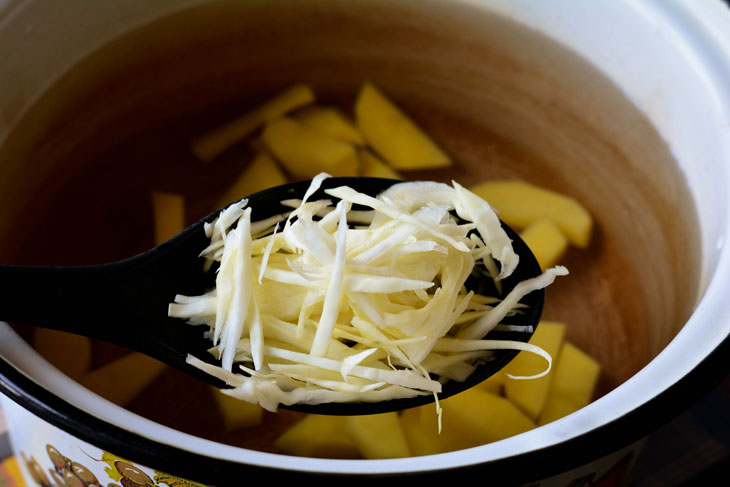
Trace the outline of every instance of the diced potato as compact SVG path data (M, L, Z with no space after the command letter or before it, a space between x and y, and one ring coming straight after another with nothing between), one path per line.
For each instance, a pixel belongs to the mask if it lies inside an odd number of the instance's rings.
M407 441L410 451L413 456L420 456L447 452L434 427L436 416L435 410L432 405L431 407L419 407L407 409L401 412L400 417L401 426ZM424 426L424 422L430 420L433 424ZM428 415L430 412L430 417L423 417Z
M553 221L546 218L542 218L529 225L526 229L521 232L520 236L534 254L538 262L543 270L552 267L564 253L568 245L567 239Z
M486 390L494 394L501 394L505 383L506 377L502 371L498 371L498 372L478 384L476 387Z
M490 181L479 184L469 189L488 202L497 210L501 219L507 224L516 228L525 228L539 219L546 218L553 221L573 245L584 248L589 244L593 221L591 216L587 209L574 199L550 190L536 186L526 182L514 180L506 181Z
M89 373L81 379L80 383L87 388L116 404L123 406L127 404L154 380L165 367L164 364L148 356L138 352L133 352Z
M557 395L548 394L547 398L539 419L538 424L543 425L564 417L576 411L582 407L570 399L569 398Z
M352 416L346 417L345 424L347 433L366 459L399 458L411 456L410 450L397 413L391 412L381 414Z
M308 457L327 458L360 458L360 452L348 435L345 428L346 416L308 415L303 419L295 424L276 439L275 447L285 454Z
M209 133L197 138L192 145L192 150L201 161L207 162L213 159L241 140L247 137L267 122L284 115L295 109L308 105L315 100L315 95L309 86L303 85L296 85L240 117L233 120Z
M243 171L237 179L228 189L224 195L219 201L218 208L226 206L242 198L262 190L272 187L281 185L287 182L286 178L273 159L266 153L260 153L254 159Z
M414 121L371 84L365 84L360 90L354 109L357 124L366 141L395 169L404 170L426 169L450 166L452 163L450 157L442 150L436 144Z
M356 176L358 169L358 161L355 149L351 144L324 135L290 118L283 117L267 123L262 135L262 139L271 152L293 177L301 179L308 179L323 171L335 176Z
M365 145L365 141L353 122L346 117L341 111L335 108L316 106L305 108L293 117L304 125L330 137L359 146Z
M402 177L394 170L372 153L366 150L360 150L358 153L360 164L360 174L364 177L374 177L394 179L402 179Z
M261 406L234 398L222 393L219 389L212 387L212 393L225 424L226 430L233 431L257 425L261 423L263 415L263 409Z
M534 423L519 409L507 399L478 388L472 388L442 401L443 414L443 428L438 438L446 452L477 446L507 438L534 428ZM431 408L433 426L429 430L436 433L436 417ZM427 419L427 410L422 410L422 421Z
M182 196L177 194L161 192L152 192L152 198L155 244L158 245L168 240L184 230L185 226L184 200Z
M91 342L87 337L50 329L35 328L33 338L34 348L50 363L64 373L76 381L89 371L91 360Z
M535 379L516 379L506 378L504 388L506 397L521 409L533 420L537 419L545 403L553 373L552 369L549 374L543 377ZM556 322L542 321L537 327L529 343L540 347L553 357L553 366L557 366L559 354L565 336L565 324ZM517 376L528 376L537 374L543 371L547 365L545 359L535 354L527 352L521 352L508 364L503 368L501 373Z
M571 343L567 342L562 347L549 392L547 402L540 418L541 424L556 420L585 406L592 400L601 369L600 364L594 359Z

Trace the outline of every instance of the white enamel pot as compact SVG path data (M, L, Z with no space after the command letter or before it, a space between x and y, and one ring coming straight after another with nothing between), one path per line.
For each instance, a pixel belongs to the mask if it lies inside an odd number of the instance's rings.
M631 310L616 330L603 333L600 318L593 328L584 325L572 335L602 361L610 386L602 397L574 414L526 433L480 447L431 456L389 460L335 460L291 457L224 445L164 427L104 400L49 365L8 325L0 324L0 391L13 447L29 480L47 472L58 452L71 464L82 465L104 484L147 478L156 485L173 482L161 472L207 484L226 484L264 473L270 479L330 476L427 476L447 479L477 474L498 484L566 485L575 479L624 479L644 437L691 405L728 374L730 346L730 250L728 246L730 207L730 8L719 0L610 0L593 2L505 0L463 0L218 2L201 0L108 2L0 0L0 231L8 249L22 245L23 226L17 226L17 214L32 198L45 199L44 185L65 185L61 170L31 156L53 127L54 115L125 68L134 69L140 86L112 93L109 112L99 111L95 129L61 139L70 146L85 137L104 141L113 136L104 124L127 108L123 100L149 107L148 116L137 120L142 129L179 111L193 112L245 93L257 95L302 78L335 98L347 96L364 78L377 82L418 114L434 108L536 156L539 165L502 168L500 174L540 179L539 173L549 174L548 185L567 184L597 215L598 241L623 265L592 277L610 296L577 307L605 306L599 316L611 320L613 305ZM446 140L462 128L425 119ZM476 161L489 151L470 150L461 155L467 161ZM472 171L483 173L478 162L470 162Z

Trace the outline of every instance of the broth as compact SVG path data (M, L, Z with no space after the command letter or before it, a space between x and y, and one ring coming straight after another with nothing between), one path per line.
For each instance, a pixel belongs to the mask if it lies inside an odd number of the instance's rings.
M101 263L130 256L153 246L150 194L154 189L184 194L189 224L213 210L218 197L252 156L244 143L208 165L197 161L188 148L191 139L295 82L311 83L322 104L338 105L348 112L361 81L374 81L421 124L458 161L454 169L408 173L408 178L458 182L467 185L487 179L520 178L576 197L590 209L597 223L589 249L571 249L562 261L572 273L549 288L544 317L568 323L568 338L601 362L604 371L599 395L613 389L650 361L677 333L695 305L699 254L694 209L685 182L663 140L640 112L607 80L575 55L535 33L501 18L465 8L453 12L442 7L423 9L409 3L357 2L324 6L324 2L275 2L222 2L186 9L135 30L92 53L53 84L12 129L0 148L1 190L7 207L0 220L2 261L9 263L69 265ZM225 432L219 417L205 423L189 420L215 408L208 387L168 369L127 408L168 426L210 439L269 451L274 433L298 417L296 413L267 414L267 425L254 432ZM114 346L99 343L94 346L94 368L126 353Z

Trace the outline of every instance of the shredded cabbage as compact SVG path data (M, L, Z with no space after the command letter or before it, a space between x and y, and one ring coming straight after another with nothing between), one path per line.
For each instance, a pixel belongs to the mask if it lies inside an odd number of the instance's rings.
M500 321L523 307L519 302L526 294L549 285L556 276L567 274L565 267L550 268L543 275L519 283L504 299L478 295L466 289L465 282L477 267L497 282L513 273L519 260L494 211L486 202L456 183L398 183L374 198L344 186L325 190L334 200L307 201L329 175L321 174L315 177L303 199L284 202L294 210L261 222L251 222L251 211L244 200L228 207L204 229L211 242L201 253L208 267L217 262L216 288L201 296L176 296L168 311L170 316L209 326L214 346L211 350L221 361L220 368L190 356L188 362L232 386L224 393L274 411L282 404L367 401L380 401L441 392L441 381L429 377L431 372L444 379L465 380L479 362L490 358L493 349L525 350L545 357L547 364L542 376L550 369L551 357L539 348L520 342L480 339L492 329L511 329ZM350 210L355 203L371 210Z

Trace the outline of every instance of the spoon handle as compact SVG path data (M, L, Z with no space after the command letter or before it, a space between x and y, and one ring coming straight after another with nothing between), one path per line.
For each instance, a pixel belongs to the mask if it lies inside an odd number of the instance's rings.
M81 334L89 334L89 326L109 319L111 314L118 318L120 314L130 318L134 310L129 308L115 309L118 302L124 266L117 264L107 264L99 266L58 267L0 266L0 319L7 321L61 330Z

